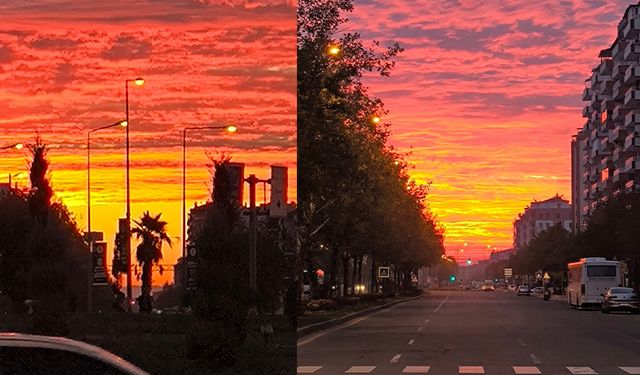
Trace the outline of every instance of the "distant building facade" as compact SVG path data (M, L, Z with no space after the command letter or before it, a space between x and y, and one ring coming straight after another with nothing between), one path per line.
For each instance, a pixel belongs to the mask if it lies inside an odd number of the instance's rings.
M572 209L569 201L557 195L556 196L541 202L535 201L525 208L524 212L520 214L513 224L514 234L514 251L517 251L528 244L537 234L551 227L558 225L562 226L566 230L571 232L572 228Z
M587 121L572 139L572 175L573 233L582 230L587 216L595 209L596 205L618 195L640 191L640 37L640 4L628 6L617 27L617 36L610 48L602 50L599 55L600 63L592 69L592 73L583 92L582 100L589 103L582 109L582 115Z

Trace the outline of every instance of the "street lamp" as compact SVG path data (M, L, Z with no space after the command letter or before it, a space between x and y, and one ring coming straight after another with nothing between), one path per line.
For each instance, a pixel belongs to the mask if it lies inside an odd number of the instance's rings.
M186 142L187 130L224 130L229 133L235 133L238 128L234 125L227 125L225 126L209 126L187 127L183 128L183 148L182 146L183 156L182 181L182 239L181 237L182 245L182 254L184 265L184 280L185 286L187 282L187 270L186 259L187 255L186 250L186 148L187 144Z
M0 150L11 149L15 149L19 150L23 148L25 146L21 143L16 143L8 146L0 147Z
M340 49L339 46L335 45L330 45L328 48L329 55L330 54L334 56L336 56L340 53Z
M93 250L92 247L93 241L91 229L91 205L90 172L90 158L91 136L92 133L102 130L118 126L123 127L127 127L128 123L126 120L122 120L115 123L98 128L90 130L87 134L87 241L89 245L90 254ZM88 309L90 313L92 309L91 302L91 285L92 281L90 277L88 288ZM90 266L90 275L92 274Z
M380 122L380 118L379 116L376 116L372 117L371 121L375 124L378 124Z
M130 200L130 153L129 130L130 126L127 126L126 129L126 238L127 266L127 303L129 312L131 312L132 289L131 270L131 223ZM130 123L129 118L129 103L128 86L129 82L134 82L136 86L141 86L145 83L144 79L137 77L139 78L125 80L125 108L126 116L125 120L127 125Z

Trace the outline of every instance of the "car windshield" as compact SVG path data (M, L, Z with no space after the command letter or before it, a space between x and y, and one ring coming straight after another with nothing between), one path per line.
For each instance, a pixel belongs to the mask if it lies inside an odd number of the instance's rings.
M615 294L633 294L634 292L632 288L611 288L610 291L610 293Z

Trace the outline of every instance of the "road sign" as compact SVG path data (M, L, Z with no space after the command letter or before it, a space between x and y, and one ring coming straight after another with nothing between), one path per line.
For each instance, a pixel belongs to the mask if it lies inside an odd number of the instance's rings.
M379 267L378 270L378 277L381 278L389 278L390 271L389 267Z
M93 285L108 285L106 262L107 262L106 249L106 242L93 242L92 245L93 272Z
M550 277L548 273L546 272L545 271L543 278L545 280L550 280Z
M513 275L513 273L512 268L506 268L505 267L504 272L505 277L508 277Z

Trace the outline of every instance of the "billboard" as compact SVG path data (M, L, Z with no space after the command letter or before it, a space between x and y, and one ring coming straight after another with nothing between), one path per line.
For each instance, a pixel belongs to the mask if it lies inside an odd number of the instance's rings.
M283 218L287 216L287 184L288 180L287 171L288 173L287 167L271 166L271 194L269 214L270 217Z
M235 201L237 206L242 206L243 202L244 175L244 171L245 163L233 163L229 162L224 164L226 169L229 176L231 186L233 191L232 196L233 200Z
M107 242L93 242L92 245L93 272L93 285L108 285L107 268L106 266L107 262L107 254L106 256Z

